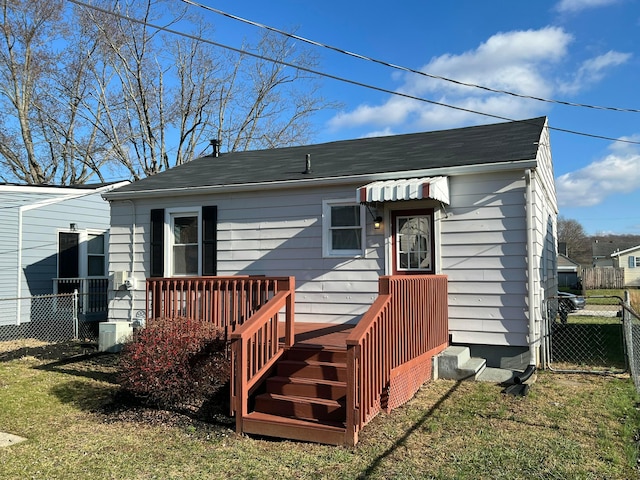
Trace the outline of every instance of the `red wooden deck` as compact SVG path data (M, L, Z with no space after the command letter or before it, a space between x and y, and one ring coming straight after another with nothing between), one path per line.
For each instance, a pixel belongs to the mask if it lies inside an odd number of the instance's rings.
M355 445L361 429L381 411L389 412L409 400L421 385L431 377L432 358L448 345L447 278L441 275L380 277L378 297L357 324L296 323L294 317L295 294L293 277L208 277L147 279L147 318L184 316L212 323L225 330L230 341L231 371L231 404L238 432L325 443Z
M349 335L354 329L355 325L351 324L338 324L298 322L294 324L294 345L314 346L321 347L346 349L346 341ZM285 325L284 321L279 323L279 334L281 343L284 343Z

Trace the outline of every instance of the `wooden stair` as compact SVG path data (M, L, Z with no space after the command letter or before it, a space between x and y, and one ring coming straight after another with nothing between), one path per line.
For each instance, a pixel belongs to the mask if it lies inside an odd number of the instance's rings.
M254 408L243 420L243 431L246 433L339 445L345 443L346 399L346 349L298 345L294 345L276 365L273 375L266 380L264 389L254 397Z

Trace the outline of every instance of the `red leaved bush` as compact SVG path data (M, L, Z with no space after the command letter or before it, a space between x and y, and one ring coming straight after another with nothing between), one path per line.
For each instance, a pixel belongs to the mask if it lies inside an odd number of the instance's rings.
M146 401L163 408L194 406L204 401L229 380L230 364L225 354L226 348L223 332L212 325L204 322L181 317L179 318L161 318L150 321L146 327L139 331L132 342L125 345L121 354L121 369L119 379L120 384L125 390Z

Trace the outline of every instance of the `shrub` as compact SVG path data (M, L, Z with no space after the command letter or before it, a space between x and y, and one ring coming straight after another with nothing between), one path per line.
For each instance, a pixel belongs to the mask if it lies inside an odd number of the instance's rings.
M214 393L229 380L230 364L225 354L227 346L222 331L210 324L181 317L155 319L136 334L134 340L124 346L121 356L121 369L118 382L125 390L146 401L163 408L172 408L194 406L201 403Z

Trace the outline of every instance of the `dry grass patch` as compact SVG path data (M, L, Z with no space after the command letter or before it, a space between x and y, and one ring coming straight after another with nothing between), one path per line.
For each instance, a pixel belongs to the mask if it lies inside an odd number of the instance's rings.
M423 387L412 401L388 415L379 415L363 432L356 448L338 447L236 435L222 417L204 421L191 415L147 409L141 406L117 404L118 388L110 379L117 369L116 355L103 355L57 362L34 357L0 361L0 424L12 433L26 437L28 442L0 450L0 478L185 479L233 478L372 479L402 478L441 479L522 479L535 478L568 479L637 478L637 444L634 438L640 431L640 417L635 389L627 376L561 375L542 372L527 397L506 396L499 385L438 380Z
M640 289L631 289L633 290L629 290L630 297L630 301L631 305L635 312L639 313L640 315Z

